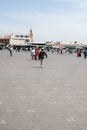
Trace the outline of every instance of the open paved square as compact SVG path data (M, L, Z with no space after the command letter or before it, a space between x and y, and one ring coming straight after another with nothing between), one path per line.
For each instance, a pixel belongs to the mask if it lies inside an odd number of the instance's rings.
M76 57L76 54L70 54L72 55L67 54L61 55L56 53L48 52L48 57L45 61L44 68L40 68L40 63L39 61L31 60L30 53L28 52L13 52L13 57L10 57L9 54L8 50L1 50L0 53L0 130L87 130L87 59L84 59L83 56L79 58Z

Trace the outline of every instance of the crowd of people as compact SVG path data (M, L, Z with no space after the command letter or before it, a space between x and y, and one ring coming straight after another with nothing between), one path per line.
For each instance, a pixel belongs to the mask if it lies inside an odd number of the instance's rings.
M84 59L86 59L87 55L87 48L80 49L80 48L75 49L63 48L54 48L53 47L52 52L58 52L58 54L65 54L66 53L71 54L76 53L77 58L78 57L82 57L82 55L84 55Z
M51 51L52 53L57 52L57 53L62 55L66 53L73 54L71 53L76 53L77 58L78 57L81 57L83 53L84 59L86 59L87 55L87 48L81 49L83 50L79 49L76 49L72 50L74 49L62 48L50 48L50 49L42 47L30 47L29 50L31 55L31 59L34 60L40 60L40 67L44 67L44 59L48 57L47 55L47 51ZM11 57L13 56L13 47L12 46L8 44L6 47L6 50L7 48L9 52Z
M43 67L44 67L44 58L46 57L47 59L47 54L43 47L41 48L35 48L37 49L33 48L30 48L31 55L31 59L34 60L40 60L40 66Z

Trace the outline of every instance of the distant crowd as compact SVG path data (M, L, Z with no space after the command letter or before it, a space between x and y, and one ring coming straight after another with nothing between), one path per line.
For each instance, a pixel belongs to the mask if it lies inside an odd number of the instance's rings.
M35 60L39 59L39 55L42 48L44 48L45 51L48 51L53 53L56 52L59 54L62 54L60 55L67 53L71 54L76 53L77 58L78 57L82 57L80 56L84 55L84 59L86 59L87 55L87 48L86 47L82 48L69 48L65 47L61 48L49 47L44 46L46 47L41 46L37 47L33 46L35 47L31 46L33 47L27 47L23 46L25 47L21 46L23 47L19 46L16 46L12 47L12 46L8 44L8 45L4 47L2 46L0 46L0 50L2 50L4 48L9 50L10 54L10 56L13 56L13 50L18 51L16 52L23 51L27 51L31 52L31 56L32 60L34 59Z

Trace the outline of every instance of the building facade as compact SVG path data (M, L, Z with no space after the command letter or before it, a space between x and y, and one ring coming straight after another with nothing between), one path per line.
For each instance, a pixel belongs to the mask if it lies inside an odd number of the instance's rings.
M34 40L33 41L33 36L32 29L29 30L29 35L24 35L20 34L16 35L12 34L13 35L5 35L0 37L0 43L2 43L6 45L9 44L25 44L27 42L33 42Z

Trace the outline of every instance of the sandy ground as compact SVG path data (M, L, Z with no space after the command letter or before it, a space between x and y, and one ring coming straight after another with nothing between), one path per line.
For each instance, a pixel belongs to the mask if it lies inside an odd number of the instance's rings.
M55 53L48 52L48 59L45 59L44 66L44 68L40 68L40 62L38 61L32 61L29 52L13 52L13 57L9 57L9 52L6 50L0 50L0 130L87 130L87 59L84 59L83 56L79 58L76 57L76 54L72 54L70 55L66 54L62 55Z

